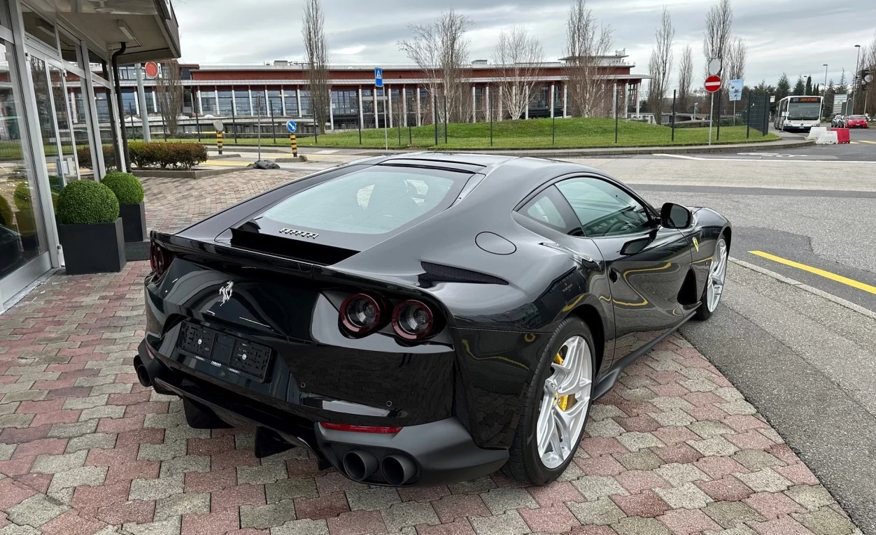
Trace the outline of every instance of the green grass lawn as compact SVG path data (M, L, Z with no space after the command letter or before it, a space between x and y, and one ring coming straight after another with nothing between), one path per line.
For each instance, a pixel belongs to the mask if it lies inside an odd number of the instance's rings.
M508 149L607 147L675 146L708 144L709 128L680 128L675 130L675 142L671 141L671 128L628 121L618 122L618 142L615 144L615 121L611 119L589 118L556 119L556 138L552 140L552 121L548 119L535 119L524 121L505 121L493 123L493 144L490 144L490 123L459 123L447 125L447 144L444 140L444 126L439 124L439 143L435 144L433 125L401 129L401 143L398 128L388 129L389 148L466 149ZM299 146L384 148L384 130L363 130L361 146L358 130L320 135L318 141L311 136L297 138ZM720 140L716 140L717 132L713 131L713 143L736 143L770 141L779 139L774 133L764 136L752 129L747 139L745 126L721 127ZM250 137L244 138L239 136L236 145L255 145L257 140ZM276 145L289 147L288 136L277 136ZM225 146L235 144L233 135L225 134ZM272 136L262 138L262 145L270 146L274 144ZM202 144L215 145L215 138L202 137Z

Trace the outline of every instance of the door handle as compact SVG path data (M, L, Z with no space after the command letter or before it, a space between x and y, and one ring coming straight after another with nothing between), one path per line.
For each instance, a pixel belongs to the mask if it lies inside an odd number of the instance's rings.
M618 272L614 269L610 269L609 274L610 281L614 283L617 282L619 277Z

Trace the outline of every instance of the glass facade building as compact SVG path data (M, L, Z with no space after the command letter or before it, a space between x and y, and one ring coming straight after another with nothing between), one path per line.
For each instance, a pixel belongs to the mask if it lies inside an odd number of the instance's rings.
M143 29L138 36L144 43L164 45L163 55L150 57L120 56L129 62L178 56L178 34L171 4L163 0L139 0L119 13L114 26L110 27L105 23L88 26L90 33L86 34L65 19L71 14L52 11L54 3L32 3L28 0L0 0L0 314L34 282L61 265L63 253L60 247L53 208L59 192L70 181L101 179L111 168L123 165L113 154L121 154L118 103L112 83L110 62L112 51L120 49L120 43L111 40L132 10L138 15L161 12L166 15L167 32L159 30L158 23L148 33ZM86 150L94 157L88 168L80 166L78 154ZM123 92L123 106L131 105L131 95ZM76 16L85 19L89 11L84 8ZM100 150L107 146L113 150Z

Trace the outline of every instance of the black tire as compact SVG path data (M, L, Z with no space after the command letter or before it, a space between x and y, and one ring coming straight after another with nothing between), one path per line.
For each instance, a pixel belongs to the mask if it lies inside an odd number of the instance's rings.
M210 408L208 408L183 397L183 409L187 423L191 428L198 429L223 429L233 427L220 419Z
M540 404L543 394L543 387L550 371L553 358L565 341L571 337L577 335L585 338L590 350L592 370L596 376L595 348L591 331L585 323L577 318L567 318L555 330L540 358L538 366L524 396L523 411L509 454L509 460L503 468L503 472L514 479L534 485L545 485L557 479L574 459L574 455L570 455L564 463L553 469L545 467L538 455L535 431L540 409ZM588 407L584 425L579 435L574 442L577 446L582 438L590 407Z

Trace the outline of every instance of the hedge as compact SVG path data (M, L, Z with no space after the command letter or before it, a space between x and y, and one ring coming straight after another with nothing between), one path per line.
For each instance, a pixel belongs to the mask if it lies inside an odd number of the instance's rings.
M196 143L170 143L154 142L150 143L140 142L131 142L129 146L129 153L132 163L138 167L143 168L153 167L181 169L188 169L207 160L207 151L203 145Z
M88 224L107 223L115 221L119 215L119 203L114 193L106 186L98 182L87 180L72 181L62 191L59 198L56 213L58 221L63 224Z
M142 203L144 196L144 191L142 186L138 179L132 174L120 172L113 172L107 174L101 182L112 190L116 196L120 204L138 204Z
M80 167L84 168L93 169L93 164L89 147L86 146L77 148L77 156ZM103 145L102 147L105 165L112 166L115 161L115 155L113 145Z

